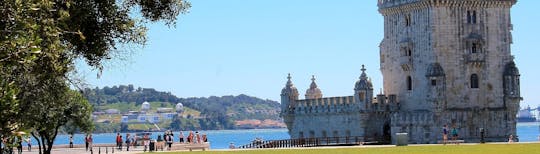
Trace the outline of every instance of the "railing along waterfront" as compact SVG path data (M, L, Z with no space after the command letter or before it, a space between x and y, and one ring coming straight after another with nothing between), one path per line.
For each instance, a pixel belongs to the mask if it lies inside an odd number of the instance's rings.
M254 141L251 143L237 147L245 149L249 148L279 148L302 147L309 147L324 146L347 145L358 145L378 143L379 142L375 141L365 142L363 137L359 136L349 136L345 137L330 137L312 138L290 139L280 140Z

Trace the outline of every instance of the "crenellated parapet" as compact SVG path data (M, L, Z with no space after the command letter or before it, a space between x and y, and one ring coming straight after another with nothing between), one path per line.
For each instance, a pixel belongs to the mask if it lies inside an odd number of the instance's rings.
M510 7L515 4L518 0L379 0L378 2L379 12L384 15L387 14L392 14L407 11L415 10L423 8L434 7L439 7L443 6L450 7L465 7L469 8L478 7Z
M355 104L354 97L352 96L346 96L342 97L332 97L312 99L296 100L296 101L297 106L293 109L295 114L318 113L334 113L339 112L358 111L358 107L354 107L356 103Z

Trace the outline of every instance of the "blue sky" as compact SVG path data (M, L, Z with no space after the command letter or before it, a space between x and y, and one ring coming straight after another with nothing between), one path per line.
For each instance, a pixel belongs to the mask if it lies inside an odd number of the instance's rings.
M171 92L180 97L200 97L244 94L279 101L279 94L286 81L287 73L291 73L293 81L302 96L309 86L311 75L315 75L324 96L341 96L352 95L354 84L360 75L361 64L366 64L368 76L372 78L376 94L382 87L382 77L379 68L378 46L383 36L383 18L377 11L376 0L350 0L332 1L312 0L308 1L272 0L247 1L243 0L211 1L191 0L192 6L189 14L179 16L176 28L171 28L159 23L149 24L148 41L144 48L137 49L125 60L108 61L100 78L96 78L96 72L79 63L80 73L92 87L100 87L127 84ZM540 72L536 70L540 63L536 40L540 33L540 12L537 7L540 1L534 0L520 0L512 9L512 21L514 26L512 50L521 74L523 105L537 106L540 102L540 95L534 93L540 89Z

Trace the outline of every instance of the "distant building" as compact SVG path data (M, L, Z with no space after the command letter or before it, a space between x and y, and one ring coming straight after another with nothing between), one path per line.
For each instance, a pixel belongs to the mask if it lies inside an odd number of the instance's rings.
M117 109L108 109L104 111L106 112L104 113L109 114L118 114L121 112Z
M121 123L128 123L129 119L128 116L122 116L121 121Z
M178 113L182 113L184 111L184 107L182 103L177 103L176 106L176 112Z
M151 123L156 123L160 122L160 118L159 115L149 115L148 117L148 121Z
M148 116L144 114L139 114L141 115L138 115L137 121L140 122L147 122L148 118Z
M175 113L162 113L161 115L163 119L165 119L170 120L174 118L174 116L178 115Z
M157 111L157 113L168 113L173 112L173 108L158 108Z
M150 107L151 109L150 103L149 103L145 101L145 102L142 103L141 110L142 111L146 112L146 111L150 110Z

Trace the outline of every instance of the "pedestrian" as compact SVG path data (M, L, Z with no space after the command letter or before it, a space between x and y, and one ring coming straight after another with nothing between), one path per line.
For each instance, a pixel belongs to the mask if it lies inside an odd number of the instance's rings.
M124 136L120 135L119 146L119 150L122 151L123 141L122 137L123 139L123 137Z
M69 138L69 148L73 148L73 134L71 134Z
M93 151L93 139L91 134L90 133L88 140L89 148L92 153Z
M27 148L30 153L31 151L31 139L32 138L28 137L24 140L27 142Z
M86 151L88 151L89 145L89 135L86 135L85 138L85 143Z
M202 139L203 144L204 143L208 142L207 139L207 135L204 133L203 132Z
M128 152L130 147L131 141L131 137L129 133L127 133L126 138L126 142L125 140L126 144L126 149Z
M17 138L17 148L18 154L22 154L22 138L23 137L19 136Z
M201 142L200 134L197 132L196 133L196 140L199 145Z
M145 134L143 138L144 150L142 151L146 152L147 148L149 148L150 139L148 135L149 134Z
M442 131L443 131L443 144L445 145L447 143L448 137L448 128L446 124L445 124Z
M179 143L184 143L184 136L182 131L180 131L179 138Z
M513 135L511 133L508 140L508 143L513 143L514 142Z
M163 150L163 140L161 136L162 135L158 135L157 140L156 150L155 148L156 152L158 149L159 148L161 148L162 152Z
M168 146L168 150L171 150L172 146L172 145L174 142L174 140L173 142L174 138L172 134L169 134L168 137L167 141L166 139Z
M231 142L229 146L229 149L235 149L235 146L233 142Z
M121 138L120 133L117 133L116 140L115 138L116 142L116 145L117 149L120 149L121 142Z
M456 141L458 138L458 131L456 127L454 125L453 128L451 132L452 138L453 141L457 144L458 144L460 143Z

